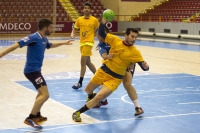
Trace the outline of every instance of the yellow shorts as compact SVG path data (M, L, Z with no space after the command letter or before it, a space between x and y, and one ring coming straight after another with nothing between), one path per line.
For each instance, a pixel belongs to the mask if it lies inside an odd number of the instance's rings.
M94 47L87 45L82 46L80 47L80 51L82 56L91 56L92 54L92 48Z
M113 77L110 75L106 73L100 68L96 71L96 72L92 79L91 80L92 83L97 84L103 84L107 86L107 87L113 91L115 91L122 81L122 79L118 79Z

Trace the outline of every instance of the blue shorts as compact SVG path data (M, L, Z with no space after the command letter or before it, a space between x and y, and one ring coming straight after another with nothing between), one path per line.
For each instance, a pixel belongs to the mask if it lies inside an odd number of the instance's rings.
M37 71L36 72L24 73L24 74L29 81L32 82L32 83L36 89L38 89L43 86L47 86L46 82L44 78L41 73L42 72Z

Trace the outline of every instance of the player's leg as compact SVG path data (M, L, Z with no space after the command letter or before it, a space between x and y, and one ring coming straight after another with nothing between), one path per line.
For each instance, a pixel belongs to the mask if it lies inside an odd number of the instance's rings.
M131 83L132 83L132 75L130 71L128 72L126 72L124 77L123 80L123 85L127 92L129 96L132 101L139 99L138 98L135 88L133 87ZM137 104L136 107L138 106Z
M93 94L93 92L98 86L99 85L103 83L103 84L100 90L97 95L96 95L81 108L75 112L73 113L72 118L74 121L78 122L82 121L81 120L80 114L86 111L95 106L104 99L109 96L112 92L116 90L119 85L122 81L122 79L118 79L113 77L106 73L101 69L98 69L94 76L91 80L90 82L85 90L88 95Z
M123 85L127 92L130 98L134 104L135 108L135 116L139 115L144 113L144 112L140 106L138 99L137 92L136 94L136 89L133 87L131 83L132 83L133 71L131 74L131 71L127 71L125 74L125 75L123 79Z
M49 97L49 93L47 87L46 82L41 73L42 72L34 72L30 73L26 73L25 75L30 82L32 82L36 89L37 89L38 93L38 94L35 101L34 105L30 114L25 120L24 123L31 126L35 128L37 128L41 129L43 127L39 125L38 124L36 118L37 113L39 112L41 108L44 103Z
M80 47L81 57L81 63L80 61L81 65L80 76L78 83L72 86L73 89L78 89L82 87L82 81L83 81L86 70L86 65L88 58L92 55L90 46L85 45Z
M94 97L89 101L82 107L80 109L73 113L72 118L75 122L81 122L81 119L80 114L83 113L91 108L95 107L99 102L109 96L112 92L112 90L110 90L107 86L103 85L102 86L102 87L95 97ZM92 90L93 90L98 86L90 82L89 85L90 83L90 87L92 86L94 87L89 89L91 90L87 92L89 93L90 92L91 94Z
M113 91L106 86L107 85L102 85L102 86L100 90L93 99L86 103L86 105L89 109L93 107L94 107L104 99L108 97L112 92Z
M90 56L89 57L87 60L86 64L90 70L94 73L96 72L96 69L94 65L91 61Z
M47 117L42 116L41 111L39 110L36 115L36 121L39 122L47 121ZM36 97L36 99L42 94L38 93Z

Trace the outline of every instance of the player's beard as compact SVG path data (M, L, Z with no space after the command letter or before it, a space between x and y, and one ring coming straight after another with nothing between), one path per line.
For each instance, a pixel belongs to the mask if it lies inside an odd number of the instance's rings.
M134 45L135 41L130 41L127 39L126 38L125 43L130 46Z
M90 11L85 11L84 14L84 16L89 17L90 15Z
M51 33L48 29L45 31L45 35L50 35Z

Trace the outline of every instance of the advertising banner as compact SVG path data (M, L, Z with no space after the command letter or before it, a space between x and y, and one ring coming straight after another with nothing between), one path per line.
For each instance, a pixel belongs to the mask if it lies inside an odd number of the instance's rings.
M6 23L0 23L0 34L30 34L36 32L38 30L37 25L39 23L35 22L8 22ZM55 33L69 33L73 30L72 29L74 22L57 22L55 28ZM111 32L116 32L118 31L118 27L117 22L113 21L115 22L108 22L106 25L109 29Z
M13 22L8 22L6 23L0 23L0 34L30 34L36 32L38 30L37 26L37 22L15 22L17 23Z

